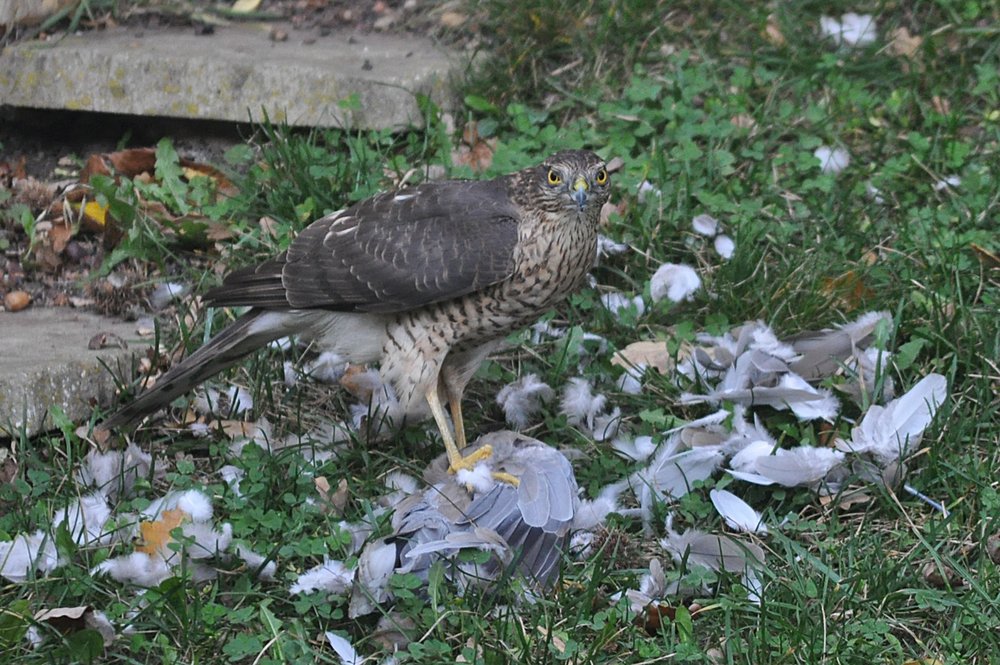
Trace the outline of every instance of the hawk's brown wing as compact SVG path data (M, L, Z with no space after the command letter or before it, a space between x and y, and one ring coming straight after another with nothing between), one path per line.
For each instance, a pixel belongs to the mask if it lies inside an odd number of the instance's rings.
M250 306L266 308L313 308L373 312L401 311L474 292L511 276L514 267L513 254L517 239L518 210L511 202L504 179L489 181L453 181L427 184L373 197L343 211L318 220L302 231L285 253L256 267L231 273L221 286L206 293L205 300L214 306Z

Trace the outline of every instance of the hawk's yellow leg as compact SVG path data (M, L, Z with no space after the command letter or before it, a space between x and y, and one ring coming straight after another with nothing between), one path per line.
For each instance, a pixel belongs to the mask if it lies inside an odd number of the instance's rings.
M439 398L436 386L428 391L425 396L445 444L446 451L449 463L449 470L453 473L463 469L470 470L480 461L492 455L492 447L488 445L483 446L467 456L463 456L452 434L442 405ZM464 449L465 443L464 428L459 414L459 420L456 424L456 429L461 432L459 436Z
M452 395L450 391L446 391L448 395L449 406L452 417L452 421L455 427L455 440L458 450L464 450L467 444L464 427L464 421L462 412L460 399ZM515 487L519 486L519 479L511 474L504 472L492 472L492 476L496 481L505 482ZM491 452L481 457L476 456L483 448L481 448L467 458L463 458L463 462L475 458L477 462L481 459L487 457L492 454L492 447L487 445L484 448L489 448ZM452 466L453 471L457 469Z

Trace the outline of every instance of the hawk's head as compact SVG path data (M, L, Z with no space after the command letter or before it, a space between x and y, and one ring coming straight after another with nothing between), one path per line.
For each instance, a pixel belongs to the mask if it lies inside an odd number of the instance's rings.
M535 192L539 202L544 209L562 212L572 210L584 215L597 214L609 197L610 175L605 161L593 152L585 150L568 150L556 153L531 170L531 187Z

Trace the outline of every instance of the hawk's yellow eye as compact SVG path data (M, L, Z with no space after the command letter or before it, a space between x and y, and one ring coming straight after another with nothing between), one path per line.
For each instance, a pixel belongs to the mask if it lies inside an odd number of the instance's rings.
M562 177L553 169L549 169L547 177L548 183L551 185L558 185L562 183Z
M601 168L597 173L595 181L598 185L603 185L607 183L608 179L608 173L605 168Z

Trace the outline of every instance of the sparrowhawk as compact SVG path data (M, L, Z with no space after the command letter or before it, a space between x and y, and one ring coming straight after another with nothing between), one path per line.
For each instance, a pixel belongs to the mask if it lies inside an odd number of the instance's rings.
M233 272L203 297L209 306L250 306L249 310L101 425L108 430L133 423L275 339L294 335L357 364L379 362L381 379L394 390L404 418L433 416L444 440L452 470L467 468L490 452L486 447L466 459L459 453L466 443L461 407L462 393L477 368L506 335L532 322L582 284L595 261L600 210L609 197L610 177L606 163L592 151L570 150L556 153L538 165L491 180L430 182L375 196L313 222L298 235L285 252L254 267ZM453 436L441 400L449 402L454 428Z

